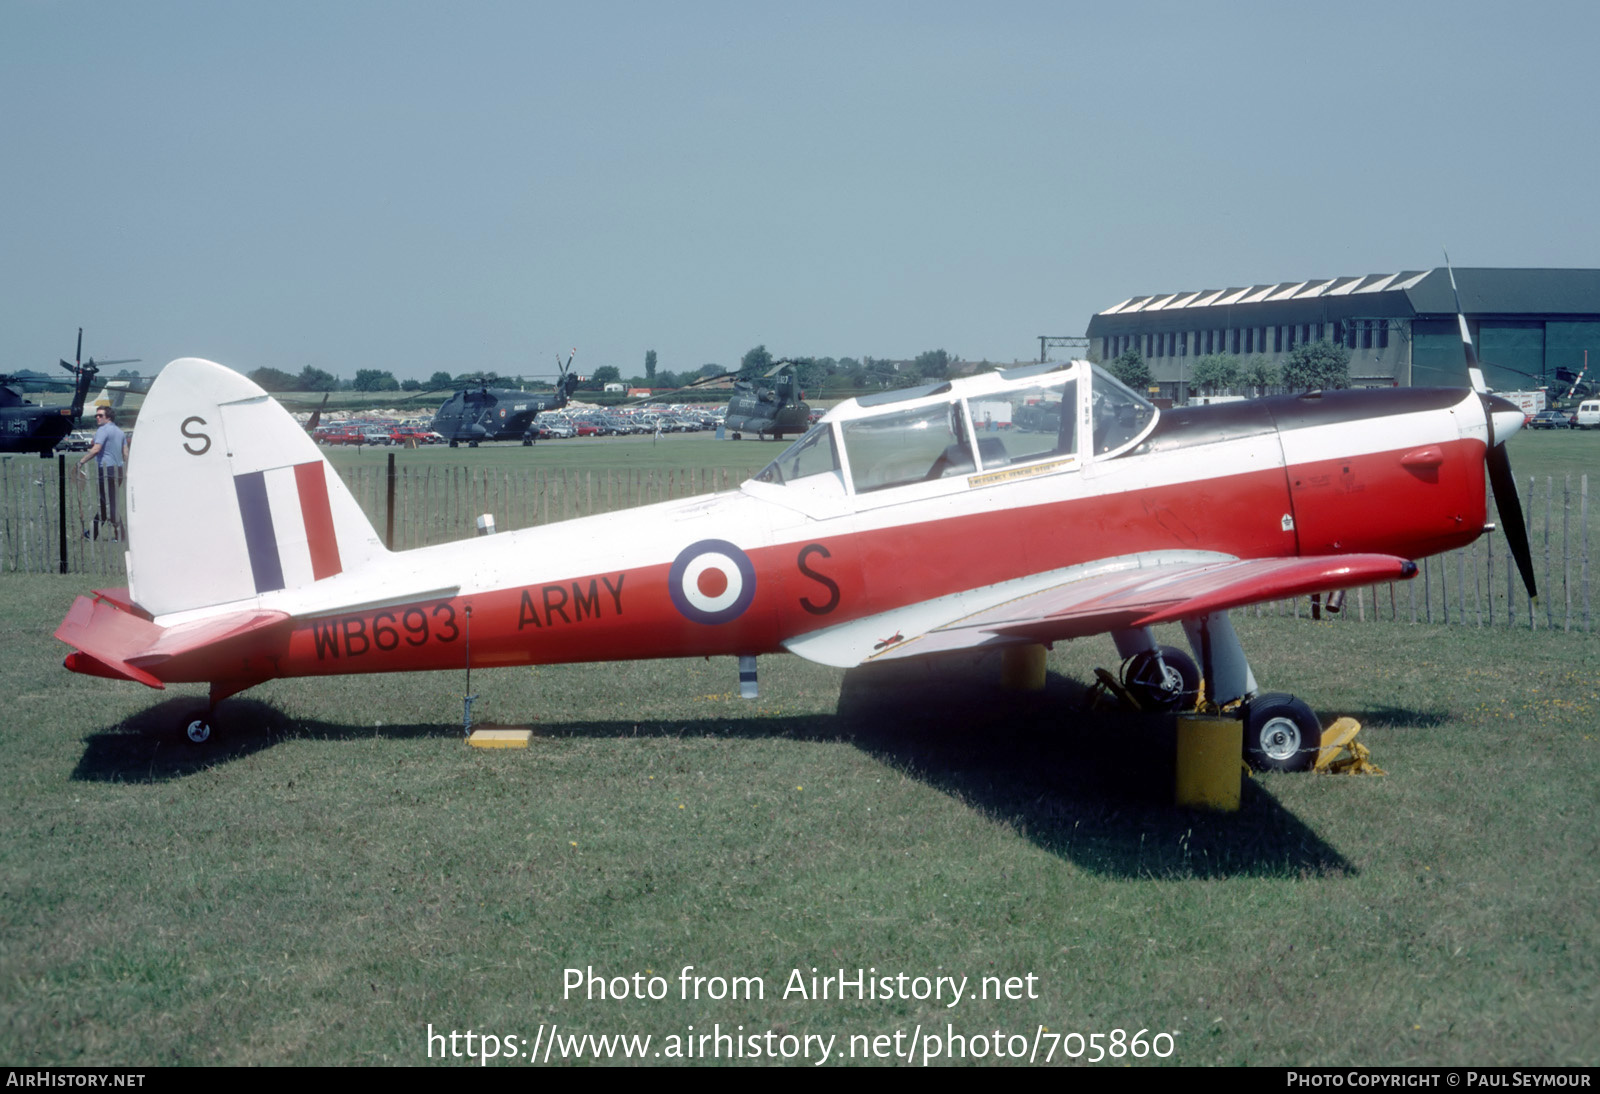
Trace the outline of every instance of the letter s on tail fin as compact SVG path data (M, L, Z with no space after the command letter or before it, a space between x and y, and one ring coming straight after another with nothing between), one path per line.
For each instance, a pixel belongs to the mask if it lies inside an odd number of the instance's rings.
M129 544L128 571L131 600L154 616L246 600L362 569L387 553L368 521L305 430L255 383L217 364L195 357L172 361L158 376L140 413L128 469Z

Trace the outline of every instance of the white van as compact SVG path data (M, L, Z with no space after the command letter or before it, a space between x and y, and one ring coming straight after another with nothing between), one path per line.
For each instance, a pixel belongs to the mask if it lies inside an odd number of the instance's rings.
M1600 400L1589 400L1581 402L1571 421L1573 426L1577 428L1600 428Z

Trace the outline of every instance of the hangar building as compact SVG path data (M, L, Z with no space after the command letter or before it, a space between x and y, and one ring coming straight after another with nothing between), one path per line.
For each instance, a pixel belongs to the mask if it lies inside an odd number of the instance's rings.
M1091 351L1106 361L1132 348L1141 352L1163 396L1183 398L1187 371L1204 354L1230 353L1247 363L1259 354L1277 368L1295 346L1307 341L1342 341L1351 351L1350 377L1354 386L1465 386L1466 380L1454 299L1446 268L1185 292L1131 298L1092 316L1087 332ZM1466 268L1454 271L1462 302L1490 387L1502 391L1554 386L1583 368L1585 350L1594 364L1589 380L1600 370L1600 269Z

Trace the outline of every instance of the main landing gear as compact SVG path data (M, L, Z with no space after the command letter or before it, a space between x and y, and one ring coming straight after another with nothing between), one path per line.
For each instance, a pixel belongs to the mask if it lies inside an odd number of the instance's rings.
M1123 667L1119 690L1142 710L1177 713L1202 708L1234 714L1243 720L1243 758L1254 770L1286 772L1310 771L1320 751L1322 736L1321 722L1307 704L1290 694L1260 693L1241 645L1225 611L1183 622L1185 634L1199 662L1176 647L1158 645L1149 627L1112 632Z
M1245 706L1244 751L1246 759L1255 770L1290 772L1309 770L1319 752L1322 733L1320 722L1307 704L1293 696L1281 693L1268 693L1252 697Z

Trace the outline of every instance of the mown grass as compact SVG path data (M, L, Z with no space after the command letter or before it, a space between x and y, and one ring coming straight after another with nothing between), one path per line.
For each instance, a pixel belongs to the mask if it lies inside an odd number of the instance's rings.
M1356 715L1387 778L1265 777L1248 784L1241 813L1220 817L1164 805L1161 727L1077 712L1092 667L1113 657L1103 640L1058 646L1043 696L1002 696L982 665L846 675L792 658L763 658L760 699L739 701L732 661L672 661L475 673L479 717L536 727L527 752L478 752L459 743L461 677L443 674L272 682L223 705L224 739L201 753L177 744L172 730L189 699L65 673L50 631L85 579L5 575L1 649L11 714L0 728L6 838L0 846L0 1057L16 1063L413 1063L427 1060L426 1027L532 1035L542 1021L572 1032L682 1034L688 1025L840 1035L954 1027L959 1032L1171 1030L1179 1063L1595 1063L1600 1056L1596 808L1600 657L1592 637L1383 624L1357 628L1240 614L1238 625L1264 686L1298 693L1323 713ZM809 969L1039 977L1039 999L961 1003L782 1000L787 975ZM590 966L607 975L658 972L674 987L665 1002L562 999L562 970ZM764 977L763 1001L678 1000L677 972L687 964L708 975Z

